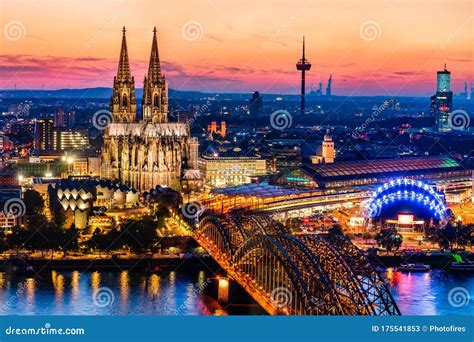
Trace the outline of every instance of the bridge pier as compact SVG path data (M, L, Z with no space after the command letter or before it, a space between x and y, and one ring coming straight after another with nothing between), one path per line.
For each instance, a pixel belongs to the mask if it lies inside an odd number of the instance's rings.
M229 299L229 285L230 279L227 277L218 277L218 301L222 303L228 303Z

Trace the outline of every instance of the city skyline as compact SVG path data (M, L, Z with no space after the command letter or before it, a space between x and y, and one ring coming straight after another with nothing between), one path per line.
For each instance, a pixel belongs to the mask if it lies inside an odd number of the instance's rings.
M293 67L299 58L302 35L306 36L307 56L314 66L307 76L307 89L317 88L321 78L325 87L330 74L334 75L334 95L406 95L425 96L433 93L436 83L435 72L442 69L444 62L452 72L452 86L455 93L462 92L465 83L474 80L472 69L472 51L469 44L472 33L472 17L466 16L470 8L470 1L464 1L451 9L448 1L440 1L427 7L421 0L410 5L410 11L406 11L407 2L376 4L372 1L366 1L347 12L351 1L339 1L334 4L301 2L296 4L276 3L269 14L267 3L249 6L220 5L209 3L209 7L192 5L178 9L174 3L164 3L162 12L153 2L142 1L132 8L125 0L122 6L108 2L94 5L94 11L87 17L79 15L81 6L92 6L91 2L66 5L71 14L65 20L55 12L63 9L55 6L53 1L42 3L40 8L28 1L12 7L7 0L3 6L1 43L3 52L0 56L2 63L1 89L53 89L109 87L111 79L115 73L122 27L126 25L132 74L140 81L146 73L149 43L154 25L158 28L159 47L165 75L176 90L198 90L206 92L250 93L253 89L265 93L299 94L299 75ZM42 20L54 19L63 29L58 33L53 26L41 25L36 13L43 13ZM411 32L409 24L416 25L419 34ZM330 21L333 16L338 16L337 24ZM167 17L168 10L177 14ZM425 28L430 35L422 33ZM242 20L247 15L250 21ZM76 30L79 21L81 30Z

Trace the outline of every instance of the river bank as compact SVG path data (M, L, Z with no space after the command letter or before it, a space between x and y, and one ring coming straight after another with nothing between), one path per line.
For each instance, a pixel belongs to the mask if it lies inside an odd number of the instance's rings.
M34 272L38 272L41 270L58 270L71 271L76 270L80 271L89 270L93 271L98 270L131 270L146 271L150 272L162 270L189 269L203 268L203 266L210 271L217 272L219 268L218 264L209 256L204 255L202 256L178 256L156 257L133 257L121 258L113 257L71 258L57 258L53 259L49 258L13 257L3 259L0 264L0 271L11 271L14 267L27 269L25 266L31 266Z

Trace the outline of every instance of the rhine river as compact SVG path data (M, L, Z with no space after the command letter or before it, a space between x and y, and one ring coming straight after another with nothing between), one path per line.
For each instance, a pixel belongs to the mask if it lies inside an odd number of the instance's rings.
M207 293L206 288L212 286L205 271L175 271L150 274L135 272L65 272L51 271L31 278L10 273L0 272L0 315L191 315L257 314L262 312L255 305L221 305ZM474 315L474 275L457 275L441 270L434 270L428 273L400 273L388 268L384 273L402 314L407 315ZM467 293L470 299L460 298ZM454 298L454 291L458 291L458 297Z

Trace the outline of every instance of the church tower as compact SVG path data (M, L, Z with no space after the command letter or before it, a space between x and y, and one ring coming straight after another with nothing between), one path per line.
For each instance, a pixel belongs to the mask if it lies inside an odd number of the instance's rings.
M168 84L161 72L160 61L158 52L157 33L156 26L153 31L153 35L152 46L149 64L148 72L144 80L142 108L143 118L143 122L162 123L168 123Z
M335 158L335 153L334 142L330 134L329 130L327 130L327 132L325 136L324 137L322 144L322 152L323 162L326 163L333 163Z
M136 121L136 103L134 79L131 75L128 54L125 31L126 32L125 26L123 29L123 34L117 76L114 77L113 86L113 93L111 99L110 108L112 115L112 122L126 122L130 123Z

